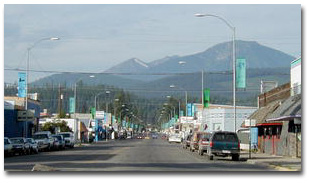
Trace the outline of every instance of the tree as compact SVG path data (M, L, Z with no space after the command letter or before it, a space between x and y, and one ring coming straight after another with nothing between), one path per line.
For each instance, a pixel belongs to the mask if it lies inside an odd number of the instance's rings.
M52 122L48 122L43 125L42 130L45 131L49 131L54 134L57 127L60 128L60 132L72 132L72 131L67 124L67 122L63 121L54 121Z

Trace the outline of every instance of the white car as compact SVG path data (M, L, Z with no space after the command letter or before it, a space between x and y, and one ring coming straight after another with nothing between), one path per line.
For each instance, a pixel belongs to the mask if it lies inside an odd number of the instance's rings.
M51 132L47 131L40 131L42 132L37 132L33 135L33 139L37 142L39 150L51 150L52 146L53 148L53 143L51 135Z
M73 148L75 143L74 136L72 132L63 132L56 134L58 135L62 135L64 138L65 142L65 146L72 148Z
M13 147L12 143L8 137L4 137L4 155L6 156L10 156L14 154Z
M182 140L180 135L178 134L172 134L168 137L170 138L168 140L170 144L172 142L181 143Z

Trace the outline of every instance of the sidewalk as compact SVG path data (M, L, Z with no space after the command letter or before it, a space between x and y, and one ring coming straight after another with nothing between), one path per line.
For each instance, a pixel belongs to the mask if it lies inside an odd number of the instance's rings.
M302 167L301 158L291 157L285 156L281 156L271 155L263 153L251 153L251 157L249 160L249 152L245 151L241 151L241 158L246 158L248 163L255 164L261 164L269 166L269 167L274 168L280 171L301 171L302 169Z

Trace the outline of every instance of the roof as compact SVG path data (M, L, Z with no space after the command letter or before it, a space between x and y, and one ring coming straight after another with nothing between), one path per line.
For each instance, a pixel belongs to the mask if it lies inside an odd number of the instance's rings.
M287 99L268 117L266 121L284 121L296 118L301 118L301 94L297 94L299 95L292 96Z
M281 102L281 100L277 100L270 103L265 106L258 109L248 117L248 119L252 119L256 120L256 123L257 125L265 122L272 113L274 111L278 108ZM243 122L241 126L244 126L245 122Z

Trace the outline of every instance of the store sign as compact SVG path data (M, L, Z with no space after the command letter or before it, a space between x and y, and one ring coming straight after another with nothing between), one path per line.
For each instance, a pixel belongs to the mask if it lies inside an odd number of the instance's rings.
M105 112L103 111L96 111L96 119L104 119Z
M18 111L17 114L17 121L21 122L28 121L34 121L34 112L35 112L34 110L30 110L26 111L27 110L21 110L23 111Z

